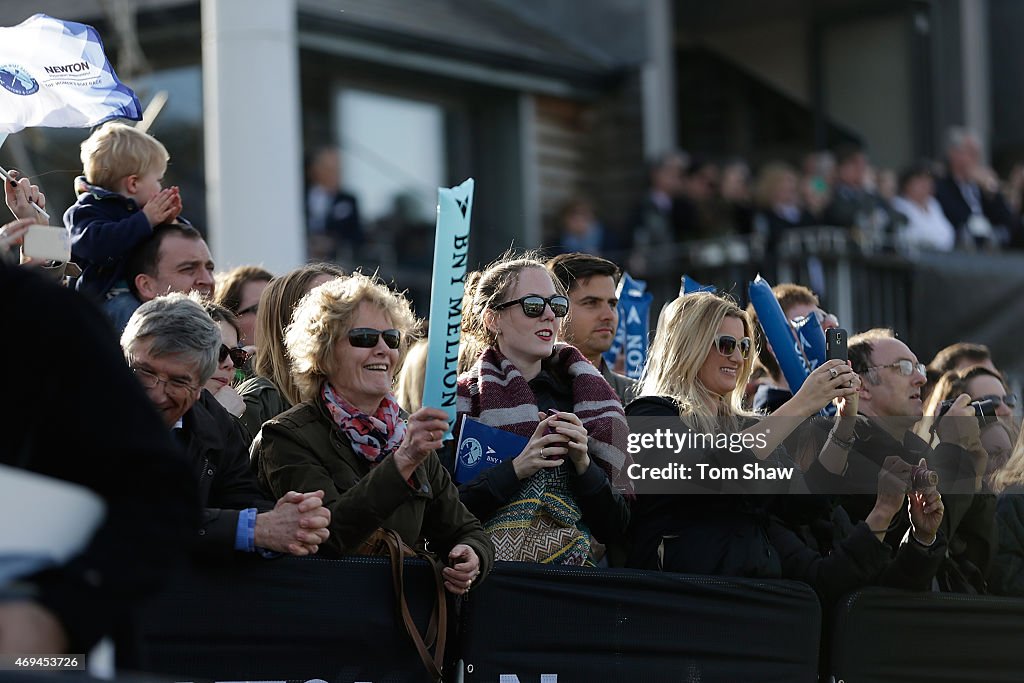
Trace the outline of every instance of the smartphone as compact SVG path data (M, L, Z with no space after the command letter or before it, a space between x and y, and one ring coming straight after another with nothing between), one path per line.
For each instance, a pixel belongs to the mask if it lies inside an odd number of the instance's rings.
M70 237L66 228L41 225L32 225L25 234L22 248L25 255L35 260L43 261L50 260L64 262L70 261L71 253Z
M848 334L846 330L841 328L831 328L825 331L826 349L826 360L840 360L844 362L848 362L848 349L847 345L848 339Z
M551 455L546 457L547 460L557 460L561 459L566 456L560 455ZM546 434L556 434L557 432L551 427L549 422L549 425L546 429ZM548 409L547 412L549 416L557 416L558 411L554 409Z

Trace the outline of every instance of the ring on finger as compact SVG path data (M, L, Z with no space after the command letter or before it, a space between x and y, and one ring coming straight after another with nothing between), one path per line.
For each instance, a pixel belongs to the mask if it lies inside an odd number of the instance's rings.
M829 373L831 378L834 379L839 375L838 371L834 368L830 368Z

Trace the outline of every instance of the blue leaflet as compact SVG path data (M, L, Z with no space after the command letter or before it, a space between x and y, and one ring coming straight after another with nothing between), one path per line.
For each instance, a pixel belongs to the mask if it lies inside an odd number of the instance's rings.
M488 469L518 455L528 443L528 439L519 435L489 426L471 417L463 416L456 453L455 482L460 485L472 480Z

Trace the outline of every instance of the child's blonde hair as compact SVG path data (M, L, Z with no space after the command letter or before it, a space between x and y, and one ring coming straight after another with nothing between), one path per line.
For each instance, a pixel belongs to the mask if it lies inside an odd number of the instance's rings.
M86 180L90 184L116 192L119 180L131 175L140 175L158 171L162 175L169 160L169 155L164 145L153 137L121 123L108 122L91 134L81 145L81 159Z

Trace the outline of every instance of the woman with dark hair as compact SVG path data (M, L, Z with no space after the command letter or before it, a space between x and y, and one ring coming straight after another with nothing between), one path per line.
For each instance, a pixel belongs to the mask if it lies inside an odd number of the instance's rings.
M604 544L621 539L630 519L628 505L611 483L625 462L627 428L619 398L597 369L574 347L556 342L559 326L568 312L569 301L540 260L528 255L516 259L510 253L484 269L467 299L468 309L463 316L463 333L479 353L473 366L458 378L457 413L528 439L520 454L486 470L459 488L463 503L483 522L495 545L496 559L574 565L591 565L598 559L591 548L594 540Z
M907 223L901 230L901 236L904 242L914 247L940 251L950 251L955 247L956 235L954 227L947 218L935 196L933 165L925 160L917 163L902 172L899 181L899 195L890 200L892 207L907 218Z
M245 403L235 388L237 378L249 357L249 353L240 347L241 331L238 319L231 311L220 305L208 301L204 303L204 308L217 325L221 335L221 344L219 349L217 369L204 386L228 412L238 418L245 412Z
M304 296L317 286L345 274L344 270L331 263L308 264L272 281L263 291L258 308L256 329L261 342L256 351L254 369L256 374L237 388L247 405L241 420L251 436L256 436L264 422L288 409L299 401L299 395L292 376L284 342L284 332L291 322L293 311Z
M270 272L259 266L246 265L238 267L217 276L214 297L214 302L227 309L237 317L241 344L254 349L259 343L256 323L258 308L262 293L273 277Z

